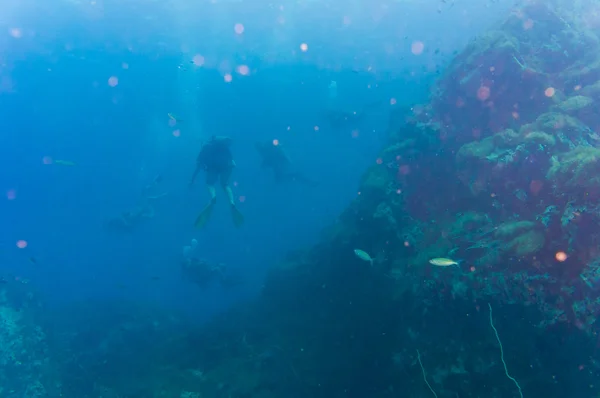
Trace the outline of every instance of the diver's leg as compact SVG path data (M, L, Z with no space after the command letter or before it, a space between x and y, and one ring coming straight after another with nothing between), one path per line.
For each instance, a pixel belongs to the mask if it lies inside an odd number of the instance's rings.
M232 172L231 168L220 173L220 179L221 185L223 189L226 193L230 204L234 207L235 203L232 190L229 184L229 180Z
M209 192L211 198L209 203L201 212L196 219L195 224L196 228L201 228L205 226L210 218L212 213L213 208L216 202L216 194L215 185L218 178L218 174L211 171L208 171L206 175L206 185Z
M210 202L215 204L216 200L216 190L215 186L219 176L220 175L216 172L212 171L208 171L206 175L206 184L210 197Z
M224 190L227 194L229 200L231 211L232 217L235 227L241 227L244 222L244 217L242 213L238 210L235 204L232 190L229 184L229 179L233 168L229 168L221 173L220 178L221 185Z
M216 189L214 185L207 185L207 187L210 197L210 201L212 202L216 202Z

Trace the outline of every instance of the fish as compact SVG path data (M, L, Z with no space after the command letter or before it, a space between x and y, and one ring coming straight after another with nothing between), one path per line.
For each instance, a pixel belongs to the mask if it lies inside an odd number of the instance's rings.
M64 160L54 160L54 162L53 163L57 165L68 166L76 166L76 163L72 161Z
M180 119L175 115L171 113L166 114L168 115L169 119L173 120L175 122L182 122L182 120Z
M366 261L373 265L373 260L370 255L366 252L362 250L358 249L355 249L354 252L357 257L364 261Z
M454 265L458 266L459 265L461 261L457 261L447 258L434 258L430 260L429 259L429 263L433 265L442 267L446 267Z

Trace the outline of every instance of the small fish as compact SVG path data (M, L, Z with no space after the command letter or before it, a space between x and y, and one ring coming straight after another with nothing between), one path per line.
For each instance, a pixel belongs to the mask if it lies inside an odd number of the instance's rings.
M65 160L54 160L53 163L57 165L68 166L76 166L76 163L71 161Z
M366 261L373 265L373 260L369 254L364 251L359 249L355 249L354 252L357 257L364 261Z
M455 261L449 258L445 258L439 257L441 258L433 258L428 262L438 267L448 267L452 265L459 265L461 261Z
M433 265L442 267L446 267L454 265L458 266L460 262L459 260L458 262L448 258L434 258L430 260L429 259L429 263Z
M175 122L182 122L182 120L180 119L175 115L171 113L166 114L168 115L169 119L173 120Z

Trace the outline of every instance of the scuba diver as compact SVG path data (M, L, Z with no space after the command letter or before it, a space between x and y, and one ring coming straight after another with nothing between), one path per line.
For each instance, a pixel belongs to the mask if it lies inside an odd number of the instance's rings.
M152 206L151 202L167 195L167 192L152 195L152 193L162 180L162 176L157 175L150 184L146 185L142 190L141 198L136 206L132 209L124 212L117 216L110 219L108 223L110 228L122 230L130 230L146 219L150 219L154 217L155 213L154 207Z
M290 181L299 183L310 186L316 186L318 183L306 177L298 171L294 170L292 162L280 143L267 142L263 143L256 143L255 145L262 159L262 168L269 168L273 170L276 183L281 183Z
M196 161L196 168L190 182L190 186L193 184L198 174L203 170L206 174L206 183L210 196L210 202L202 211L196 219L195 226L199 228L204 227L210 218L216 201L216 191L215 184L219 181L228 198L232 214L233 222L236 227L240 227L244 221L244 217L235 205L232 189L229 185L229 180L235 164L230 149L232 142L231 137L219 136L213 136L209 141L202 145L201 149Z

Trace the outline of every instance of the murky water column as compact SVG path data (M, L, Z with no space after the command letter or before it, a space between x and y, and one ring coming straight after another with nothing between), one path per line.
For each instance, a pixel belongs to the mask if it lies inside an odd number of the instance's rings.
M158 172L174 167L180 168L189 163L189 167L193 169L195 157L202 141L206 138L203 134L201 90L201 78L204 67L199 48L202 41L199 34L198 12L183 1L175 1L169 9L169 15L164 16L164 23L171 27L168 41L169 67L178 70L168 70L169 88L162 94L168 96L159 100L159 106L146 123L147 136L145 158L140 166L139 180L148 182Z
M172 16L173 30L180 43L180 56L179 69L176 81L176 100L173 105L172 117L169 122L173 129L175 134L179 134L187 143L198 142L206 138L203 134L202 116L202 89L201 84L202 70L204 66L204 58L200 46L203 34L200 27L205 25L197 19L203 14L197 5L188 5L184 2L180 2L181 7L174 7Z
M177 76L176 84L177 100L175 104L172 117L169 122L174 129L174 134L180 133L182 137L189 142L190 139L196 142L203 139L203 129L201 116L203 107L201 100L202 96L201 77L202 75L200 67L203 59L197 52L193 43L189 43L184 40L182 42L180 70ZM182 36L184 39L187 35Z

